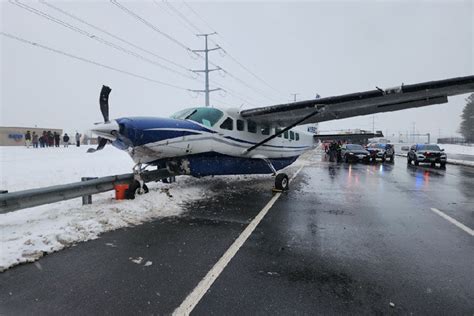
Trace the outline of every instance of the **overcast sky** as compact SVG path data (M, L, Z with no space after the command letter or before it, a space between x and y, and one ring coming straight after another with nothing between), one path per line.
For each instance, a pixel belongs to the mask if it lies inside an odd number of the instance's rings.
M106 84L112 87L110 117L137 116L167 116L186 107L204 105L204 96L191 93L184 89L203 89L202 77L194 79L188 69L203 69L204 61L187 52L185 48L202 49L205 41L192 33L218 31L212 39L228 51L228 56L217 51L210 53L210 60L230 73L215 72L211 73L211 88L218 84L226 87L231 93L213 92L210 100L214 106L251 108L287 102L293 98L290 93L298 93L297 100L312 99L316 93L324 97L393 86L474 74L474 1L407 1L375 2L369 1L313 2L202 2L118 1L167 35L160 34L129 15L109 1L45 1L107 31L111 34L135 45L138 49L72 19L40 2L22 2L34 8L81 29L82 34L41 17L7 1L1 1L2 31L67 53L175 86L171 87L110 70L1 36L1 109L0 126L30 126L62 128L66 131L84 131L94 122L102 121L98 101L101 85ZM450 103L403 111L322 123L320 128L325 131L353 128L372 129L373 119L376 128L390 134L413 129L414 121L417 131L445 135L454 135L459 125L461 112L467 95L449 98ZM176 70L180 75L158 66L157 62ZM100 43L102 38L118 49ZM239 65L235 60L250 70L252 74Z

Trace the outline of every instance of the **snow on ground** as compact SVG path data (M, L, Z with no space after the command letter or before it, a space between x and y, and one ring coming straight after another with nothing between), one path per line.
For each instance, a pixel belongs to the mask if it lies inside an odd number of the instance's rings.
M450 144L439 144L440 148L444 148L446 153L449 155L450 154L472 155L474 155L474 145L468 145Z
M474 145L470 145L450 144L439 144L437 145L441 148L446 150L445 151L448 155L448 159L450 154L473 155L474 155ZM394 143L396 152L399 153L406 153L406 151L402 151L401 148L404 147L409 147L413 144L409 143Z
M211 183L208 178L198 179L181 175L174 184L149 183L150 193L139 196L134 200L115 201L113 192L107 192L93 196L93 205L82 206L80 198L12 212L0 215L0 272L20 263L35 261L45 254L57 251L80 242L98 238L101 233L124 227L138 224L163 217L180 215L183 211L183 204L212 196ZM86 147L28 149L23 147L0 147L0 189L6 189L10 192L15 191L79 181L82 176L104 176L131 172L133 163L127 154L109 146L102 151L91 154L86 153ZM253 176L226 176L226 181L252 181L269 177L263 174ZM301 159L294 164L302 164Z
M101 151L91 154L86 152L89 146L70 146L67 148L61 147L57 148L53 147L48 148L4 147L0 147L0 189L9 191L10 192L41 187L68 183L80 181L81 177L96 176L98 177L115 174L130 173L133 166L133 161L126 152L118 150L111 146L107 146Z

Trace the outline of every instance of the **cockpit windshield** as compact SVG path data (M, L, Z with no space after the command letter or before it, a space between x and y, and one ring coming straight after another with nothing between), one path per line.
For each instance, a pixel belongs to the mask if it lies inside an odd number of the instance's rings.
M209 127L211 127L223 116L223 112L217 109L213 108L204 108L196 108L186 109L178 112L172 115L171 118L178 119L186 119L191 120Z

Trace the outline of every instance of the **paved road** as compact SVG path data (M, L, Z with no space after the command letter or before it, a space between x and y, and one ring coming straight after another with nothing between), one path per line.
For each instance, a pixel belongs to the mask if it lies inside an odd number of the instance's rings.
M428 167L407 166L404 158L398 157L395 164L353 165L329 163L316 156L297 176L291 185L291 190L280 197L194 309L192 314L318 314L363 313L474 314L474 237L430 209L434 208L474 229L474 169L451 165L445 170ZM216 177L213 189L219 192L215 197L187 206L187 214L105 234L100 238L42 258L38 263L19 266L0 274L0 314L126 314L137 313L156 314L171 313L184 300L271 198L272 179L251 182L244 179L226 183ZM143 263L139 265L129 260L143 256ZM143 265L147 261L153 262L151 266Z

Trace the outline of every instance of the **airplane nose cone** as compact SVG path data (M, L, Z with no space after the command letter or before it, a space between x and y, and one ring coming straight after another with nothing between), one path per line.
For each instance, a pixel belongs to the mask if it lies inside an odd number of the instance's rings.
M99 123L93 126L91 129L92 132L100 137L108 139L112 141L116 140L119 132L119 124L114 120L109 122L103 123Z

